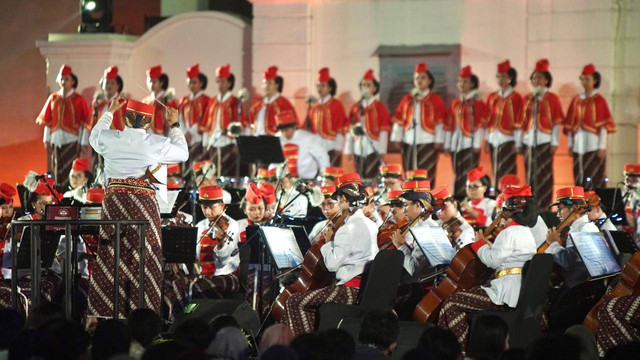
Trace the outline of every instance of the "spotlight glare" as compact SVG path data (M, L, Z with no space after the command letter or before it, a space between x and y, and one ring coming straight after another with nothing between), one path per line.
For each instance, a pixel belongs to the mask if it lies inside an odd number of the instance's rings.
M91 11L95 10L96 6L96 2L94 1L89 1L85 3L85 8L87 11Z

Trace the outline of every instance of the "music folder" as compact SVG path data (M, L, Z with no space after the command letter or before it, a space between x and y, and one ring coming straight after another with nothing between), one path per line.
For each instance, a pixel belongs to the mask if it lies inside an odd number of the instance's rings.
M40 252L41 268L44 270L52 267L53 263L59 244L61 237L60 235L50 231L43 231L41 226L39 239L40 241ZM25 227L22 233L20 242L18 246L17 261L17 269L31 269L31 227Z
M574 245L586 268L589 273L589 280L594 280L615 275L622 271L614 256L608 246L602 234L598 232L575 232L570 234L570 240Z
M455 255L456 252L446 234L442 228L437 226L415 226L410 228L410 232L415 240L414 244L419 247L429 262L431 266L445 265L449 264Z
M297 267L302 264L303 259L303 255L298 245L296 235L292 229L272 226L260 226L260 230L267 246L267 248L278 270L287 269Z
M241 164L260 163L268 164L271 163L280 163L284 162L284 155L283 155L279 137L273 136L262 135L260 136L239 136L237 139L238 148Z
M163 219L169 218L170 219L176 217L178 210L177 206L175 206L178 199L180 198L181 202L184 201L184 197L188 195L186 191L178 190L167 190L167 201L164 201L160 196L155 196L158 202L160 214Z

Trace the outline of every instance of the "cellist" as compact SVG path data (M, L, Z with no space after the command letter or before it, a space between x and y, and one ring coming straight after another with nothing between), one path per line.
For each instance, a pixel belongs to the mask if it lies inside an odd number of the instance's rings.
M535 240L530 230L535 224L537 219L537 205L532 195L530 186L526 185L521 187L507 187L504 192L505 201L503 209L503 218L507 218L507 227L497 235L493 243L486 241L480 231L475 242L470 245L477 254L479 259L488 267L496 270L493 278L488 286L480 286L467 290L456 292L445 300L439 313L438 326L442 328L451 330L457 337L463 348L466 347L470 327L468 316L471 311L513 309L517 306L522 280L522 268L525 262L531 259L536 252Z
M359 175L355 173L351 173L338 178L336 191L331 197L337 201L342 213L343 225L333 232L332 228L326 229L322 235L327 243L320 248L326 268L330 271L335 272L337 282L330 286L307 292L293 294L286 302L283 322L288 325L296 336L300 334L313 332L315 328L316 312L320 305L330 302L346 304L354 304L358 295L361 278L366 263L373 260L378 251L376 240L378 229L376 225L364 215L361 209L367 198L366 194Z
M336 191L336 187L332 185L330 186L323 186L320 188L323 195L324 199L320 206L325 219L318 222L314 226L309 234L309 238L311 245L315 244L320 238L321 232L326 228L328 220L333 218L340 212L340 208L337 201L332 198L333 193Z

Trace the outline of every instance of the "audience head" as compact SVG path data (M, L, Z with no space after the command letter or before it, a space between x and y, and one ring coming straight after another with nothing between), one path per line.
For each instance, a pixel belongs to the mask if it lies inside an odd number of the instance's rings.
M37 329L46 324L52 321L65 319L65 314L63 308L59 304L51 302L43 302L34 309L32 314L29 318L29 328L33 329Z
M198 349L205 350L209 345L213 337L209 329L209 325L202 319L195 318L186 320L176 327L174 334L174 340L181 343L191 349Z
M61 320L53 320L34 331L33 350L33 358L74 360L77 359L87 359L90 340L88 334L84 331L80 325L63 319ZM92 359L107 359L109 356L100 357L93 356ZM94 339L94 347L95 349L97 340ZM125 352L129 350L127 345ZM115 352L110 354L117 354Z
M127 327L123 322L113 319L109 319L103 321L98 324L94 332L91 353L93 360L106 360L117 354L128 354L131 343L131 336Z
M361 324L358 340L360 344L370 344L375 345L378 349L387 354L390 354L397 345L397 339L399 332L399 321L396 315L391 311L374 310L369 312L365 315Z
M434 359L443 360L456 360L460 358L461 354L461 347L455 335L450 331L435 326L425 330L420 338L418 345L418 348L426 351L430 353Z
M158 315L153 310L145 308L137 309L131 312L127 319L127 326L131 334L132 340L136 341L145 348L151 346L156 338L160 333L162 329L162 322Z
M290 347L296 352L299 359L302 360L323 360L327 358L325 354L331 344L328 344L325 339L315 334L303 334L296 337L291 343Z
M259 348L259 352L262 353L271 347L277 345L289 346L294 337L294 335L288 325L282 324L274 324L267 328L263 334L260 341Z
M223 314L225 315L220 315L213 318L209 323L209 330L212 337L215 337L215 334L220 330L224 328L231 327L238 329L242 329L241 328L235 317L227 314Z
M493 315L485 315L480 317L476 320L476 324L472 328L467 349L466 356L479 360L484 360L497 359L500 354L509 348L509 341L508 326L500 317Z
M349 360L354 356L356 344L352 336L344 329L329 329L318 334L322 340L323 338L326 343L330 344L325 353L326 358L334 360Z
M239 329L232 327L226 327L219 330L215 335L214 339L207 348L206 353L212 356L213 359L238 360L243 360L247 358L248 342L246 337Z
M176 341L168 341L159 343L158 343L146 349L143 355L142 360L172 360L176 359L179 355L189 350L186 345Z

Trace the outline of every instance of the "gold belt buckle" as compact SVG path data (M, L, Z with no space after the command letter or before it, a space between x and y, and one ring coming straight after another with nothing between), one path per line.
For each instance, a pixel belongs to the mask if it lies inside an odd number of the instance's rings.
M499 278L508 275L517 275L522 274L522 267L513 267L509 268L506 268L496 272L494 273L495 278Z

